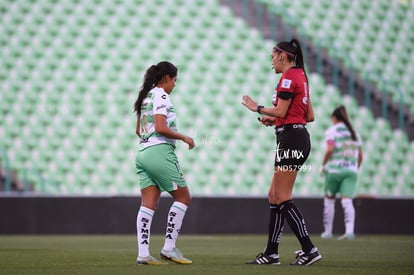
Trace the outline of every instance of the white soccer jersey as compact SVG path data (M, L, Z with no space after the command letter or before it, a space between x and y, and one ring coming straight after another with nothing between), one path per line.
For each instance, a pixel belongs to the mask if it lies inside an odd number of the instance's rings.
M326 165L327 172L332 173L339 173L343 171L350 170L356 172L358 171L358 155L359 149L362 145L359 135L357 133L357 141L353 140L350 132L344 123L337 123L329 128L326 132L326 142L333 142L334 146L334 149L332 154Z
M165 116L167 125L171 129L176 131L176 117L175 110L170 101L169 96L162 88L155 87L149 92L147 97L144 100L141 106L140 127L140 131L141 138L140 142L139 149L143 149L150 146L163 143L169 143L175 146L176 139L168 138L159 134L155 130L154 115L160 114Z

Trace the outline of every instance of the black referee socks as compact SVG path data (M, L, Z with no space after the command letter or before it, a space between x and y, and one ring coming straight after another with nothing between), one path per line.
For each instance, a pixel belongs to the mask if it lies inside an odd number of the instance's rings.
M270 204L270 215L269 220L268 235L268 239L267 246L264 253L265 255L269 255L278 254L278 246L280 241L280 237L283 231L284 227L284 218L282 214L278 205L274 204Z
M306 253L310 252L314 246L309 237L303 216L292 200L289 200L284 202L279 205L280 211L286 219L293 232L294 232L302 246L302 251Z

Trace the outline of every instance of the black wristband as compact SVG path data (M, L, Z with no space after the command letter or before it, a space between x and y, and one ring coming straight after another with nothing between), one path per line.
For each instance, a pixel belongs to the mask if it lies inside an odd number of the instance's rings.
M257 111L260 115L261 114L261 110L265 107L261 105L258 105L257 107Z

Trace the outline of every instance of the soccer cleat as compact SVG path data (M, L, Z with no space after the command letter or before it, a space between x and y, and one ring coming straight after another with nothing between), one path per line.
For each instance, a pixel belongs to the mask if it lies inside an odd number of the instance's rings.
M167 251L163 249L161 250L160 254L162 258L166 259L179 264L192 264L192 262L191 260L184 257L182 253L179 249L174 247L171 251Z
M324 239L332 239L333 237L332 233L323 232L321 235L321 238Z
M349 234L345 234L339 237L338 236L338 240L353 240L355 239L355 235L352 233L347 233Z
M259 253L256 257L256 259L255 260L246 262L246 264L265 264L276 265L280 265L279 257L272 257L262 254L264 253Z
M136 264L149 265L162 265L169 264L163 261L158 260L150 255L146 257L138 257L136 262L138 263Z
M318 261L322 258L321 254L319 253L316 247L315 247L308 253L306 253L301 250L297 251L295 251L296 255L296 259L295 261L290 263L290 265L294 265L301 266L310 265Z

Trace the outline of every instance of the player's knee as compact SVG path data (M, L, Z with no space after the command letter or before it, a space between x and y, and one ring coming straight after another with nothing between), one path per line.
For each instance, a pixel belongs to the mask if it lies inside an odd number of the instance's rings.
M190 194L188 194L188 195L186 198L185 203L188 207L190 205L192 198Z
M269 204L276 204L278 205L285 201L287 201L291 199L291 196L286 195L282 194L269 192L268 197Z
M175 201L182 203L188 206L190 205L191 201L191 197L189 196L190 197L177 198Z
M188 206L190 205L192 198L190 194L188 193L190 192L183 192L179 194L175 194L174 199L174 200L182 203Z
M156 201L152 201L146 200L148 201L142 201L141 206L145 207L152 210L156 211L158 207L158 200Z

